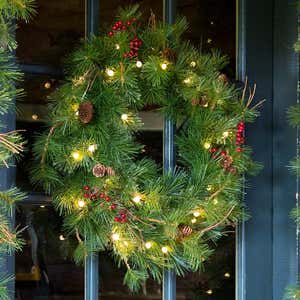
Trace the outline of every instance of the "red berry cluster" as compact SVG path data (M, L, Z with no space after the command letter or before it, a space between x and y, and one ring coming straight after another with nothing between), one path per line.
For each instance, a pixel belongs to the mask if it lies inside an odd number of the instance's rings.
M136 57L138 56L139 47L142 45L142 41L137 37L134 38L134 39L130 41L129 45L130 47L130 51L126 53L123 54L124 59L125 58L129 58Z
M127 210L124 208L119 211L119 216L117 216L113 219L117 222L120 223L126 223L127 221Z
M108 34L109 36L113 36L114 35L114 31L123 31L125 30L133 24L136 20L136 18L134 18L126 22L124 22L121 20L117 21L112 27L112 32L111 30Z
M238 147L236 149L237 152L242 152L243 150L240 146L244 144L245 142L244 133L245 127L245 123L243 122L239 122L237 126L236 140L236 144Z
M213 158L215 159L219 157L220 156L224 157L228 154L226 150L221 150L216 147L213 147L209 149L209 152L213 154Z
M98 198L103 199L107 202L110 202L111 200L110 196L100 191L96 188L92 188L89 186L84 186L84 191L85 191L83 196L87 199L88 198L92 200L96 199Z

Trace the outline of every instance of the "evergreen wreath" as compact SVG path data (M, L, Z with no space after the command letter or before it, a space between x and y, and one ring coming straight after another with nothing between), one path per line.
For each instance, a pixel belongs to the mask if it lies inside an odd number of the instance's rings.
M37 163L31 174L33 181L43 185L45 191L52 194L55 206L64 218L64 224L69 236L76 235L78 242L75 254L76 261L82 261L87 254L109 249L120 265L126 265L127 271L123 281L135 292L149 276L158 281L162 278L163 269L174 269L179 276L187 272L200 270L204 261L213 253L209 242L218 240L227 226L234 225L243 217L242 201L243 174L258 167L250 158L250 148L245 145L244 131L246 122L252 121L257 117L256 107L249 108L254 94L245 100L246 89L240 92L219 71L227 64L227 59L216 52L209 54L202 53L180 38L187 28L186 18L178 19L174 25L157 22L152 14L146 27L139 21L140 15L138 5L125 9L120 9L117 21L106 34L92 37L70 56L67 81L51 97L49 106L50 120L50 130L38 137L34 150ZM144 147L136 143L133 135L142 125L137 111L150 104L158 106L163 115L173 120L177 128L176 141L179 165L175 172L162 175L159 167L149 159L136 159Z

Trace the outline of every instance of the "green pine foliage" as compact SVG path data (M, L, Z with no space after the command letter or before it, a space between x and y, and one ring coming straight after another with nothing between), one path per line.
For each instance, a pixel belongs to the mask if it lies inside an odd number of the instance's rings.
M22 96L22 90L16 89L14 83L21 79L21 73L17 68L11 55L11 51L15 50L17 45L14 36L15 27L13 22L20 19L24 20L28 20L33 13L33 0L0 0L0 88L0 115L2 116L13 109L13 99L18 96ZM0 190L0 257L5 253L10 253L15 250L19 250L22 244L18 237L18 232L9 227L9 219L13 213L13 208L16 202L24 199L25 195L13 186L10 190ZM0 124L1 133L0 134L0 167L8 167L14 163L13 158L22 152L24 143L17 131L7 132L5 126ZM6 288L7 284L12 278L4 274L0 274L0 299L9 299Z
M118 19L127 25L120 30L114 29L110 33L92 37L70 56L67 67L68 75L66 82L50 97L49 112L49 130L38 137L34 147L36 164L30 175L34 183L43 184L45 191L51 194L56 208L64 218L64 225L68 236L75 235L79 243L74 253L76 261L82 261L87 254L109 249L119 264L127 267L124 283L135 292L149 276L160 282L164 268L173 269L182 277L186 272L202 270L203 262L213 253L208 241L217 241L226 227L237 223L244 215L242 202L243 174L257 169L257 165L250 159L251 149L235 139L239 133L241 140L244 122L252 122L257 116L257 111L249 106L253 96L246 100L245 92L236 90L220 72L228 60L217 52L206 54L199 51L181 37L188 25L184 17L172 25L157 22L152 16L147 26L140 24L138 6L120 10ZM178 153L178 166L175 172L162 175L158 166L151 160L137 158L144 147L135 141L134 134L142 126L137 111L149 104L155 104L164 116L171 118L177 126L176 142ZM138 47L138 57L134 53Z

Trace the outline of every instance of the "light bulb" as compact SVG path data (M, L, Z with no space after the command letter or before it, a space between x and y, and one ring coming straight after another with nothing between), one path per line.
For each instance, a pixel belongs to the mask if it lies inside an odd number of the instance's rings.
M107 69L106 72L109 77L113 77L115 73L112 69Z
M168 248L166 247L162 247L161 250L164 254L168 253Z
M218 199L216 198L214 199L213 200L213 204L216 205L218 204Z
M224 275L225 278L230 278L231 276L229 272L226 272Z
M161 69L164 70L168 69L167 68L167 63L162 63L161 65Z
M124 122L128 121L128 114L122 114L121 117L122 121Z
M121 238L120 237L118 233L113 233L111 237L112 237L112 240L117 241Z
M45 205L40 205L40 208L45 208Z
M193 213L194 217L199 217L200 216L200 212L198 211L196 211Z
M191 67L196 67L196 62L194 61L193 60L190 64Z
M120 49L120 45L118 44L116 44L115 47L118 51Z
M212 186L210 185L208 185L206 189L207 191L211 191L212 190Z
M79 111L76 111L75 114L77 116L79 116Z
M48 80L47 83L46 81L44 85L45 89L50 89L51 88L51 84Z
M71 155L75 161L79 161L83 159L83 156L81 152L76 150L72 152Z
M229 136L229 132L228 131L224 131L226 132L223 132L223 137L226 138Z
M205 149L209 149L211 146L212 145L208 142L205 142L203 146L204 146Z
M33 120L38 120L38 115L37 114L33 114L32 117Z
M197 221L196 217L195 219L194 217L191 221L192 224L195 224Z
M141 61L137 61L136 64L137 67L140 68L142 67L143 63Z
M141 200L141 196L137 194L133 197L132 201L133 199L133 203L134 202L138 204Z
M92 144L88 146L88 151L92 153L96 151L97 147L97 145Z
M66 238L62 235L60 235L59 238L60 241L64 241L65 239Z
M210 289L205 292L209 295L212 295L213 293L214 292Z
M191 78L190 77L185 79L182 81L186 84L190 84L191 82Z
M78 200L78 204L79 208L83 208L86 204L84 200Z
M150 242L146 242L145 244L145 248L148 249L150 249L152 247L152 243Z
M126 241L124 241L123 244L126 248L127 247L129 246L129 243Z

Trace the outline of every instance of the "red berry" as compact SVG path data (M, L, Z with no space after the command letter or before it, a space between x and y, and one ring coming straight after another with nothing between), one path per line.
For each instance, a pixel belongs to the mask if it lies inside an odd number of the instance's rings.
M84 198L89 198L91 196L87 193L84 193Z
M97 196L93 193L91 193L90 197L91 199L95 199L96 197Z
M107 202L110 202L110 197L108 196L106 196L105 199Z
M236 147L236 152L240 153L243 152L243 149L239 147L237 149Z
M88 186L84 186L84 190L88 191L89 189L90 191L90 187Z
M104 197L105 199L105 195L102 193L100 193L99 197L103 199Z
M112 30L117 30L117 26L113 25L115 26L112 26Z
M129 20L127 23L127 26L130 26L131 24L131 22Z
M111 209L116 209L117 205L116 204L112 204L111 207Z
M225 151L221 151L220 155L221 153L221 156L226 156L227 155L227 151L223 150Z
M113 36L114 34L111 30L108 34L109 36Z
M114 221L119 222L121 222L121 218L120 217L116 217L115 216Z
M239 122L239 124L237 125L244 127L245 125L245 123L243 122Z
M209 149L210 154L211 153L213 153L217 152L217 149L213 147L214 148Z
M116 24L122 25L122 21L120 20L116 22L118 23Z
M124 25L120 28L123 30L127 29L126 28L126 26Z

